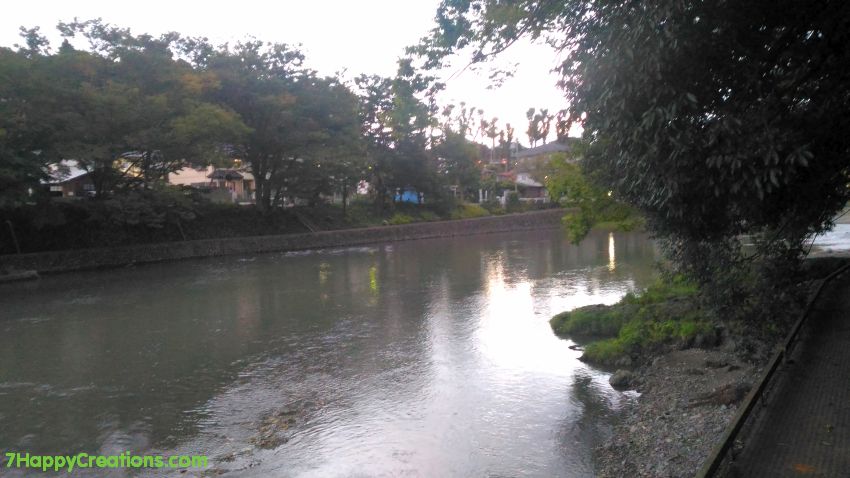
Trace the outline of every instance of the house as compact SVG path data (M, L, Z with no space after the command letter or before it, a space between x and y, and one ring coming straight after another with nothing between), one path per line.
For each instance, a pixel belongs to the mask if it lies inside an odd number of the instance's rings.
M234 203L250 203L254 202L254 178L252 174L244 170L230 169L217 169L207 176L210 182L211 189L227 190L231 192Z
M253 175L244 169L226 168L216 168L211 165L203 168L185 167L168 175L167 181L171 184L191 187L209 194L211 199L215 202L224 202L245 204L255 202L255 183Z
M521 201L525 200L531 202L548 202L548 193L545 187L545 185L535 180L530 173L520 172L516 176L515 183L520 193L520 199Z
M559 153L568 153L571 149L571 144L576 140L568 138L566 142L553 142L530 148L517 151L512 154L512 158L514 163L518 169L528 169L534 167L535 163L546 162L551 160L552 156Z
M521 202L536 202L549 203L549 198L545 185L538 180L545 174L545 168L555 155L570 152L576 139L568 138L562 142L553 142L534 147L521 150L517 149L512 151L512 163L513 169L498 175L503 179L514 184L514 189L519 195ZM503 194L502 202L506 196Z
M95 194L95 186L89 171L87 171L75 160L62 160L57 164L50 167L49 174L49 178L44 184L48 189L50 195L54 197L71 198L77 198L90 197Z
M207 166L202 168L186 167L180 169L172 173L168 173L167 180L168 184L196 187L201 188L210 186L208 176L214 172L215 168L212 166Z
M527 172L520 172L515 170L502 173L498 173L498 179L503 183L513 184L513 190L505 189L499 197L499 201L505 206L508 194L512 192L517 192L520 202L532 202L549 203L549 198L545 185L535 180L532 174Z

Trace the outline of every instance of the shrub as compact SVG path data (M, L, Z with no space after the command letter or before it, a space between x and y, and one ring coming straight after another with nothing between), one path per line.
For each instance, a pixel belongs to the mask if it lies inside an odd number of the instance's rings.
M465 219L489 216L491 213L479 205L473 204L461 204L452 212L451 217L453 219Z
M556 334L587 337L616 337L624 323L628 314L622 308L599 305L592 305L557 314L549 322Z
M399 225L408 224L414 222L414 218L406 214L400 213L395 213L387 222L388 224L393 225Z
M626 350L620 341L616 339L607 339L594 342L587 345L581 358L582 360L594 363L605 364L611 364L621 357L626 356Z
M708 310L700 308L696 295L697 287L680 276L675 276L667 280L658 280L640 294L628 293L614 306L596 305L579 308L556 315L549 322L557 335L568 335L574 338L596 339L606 337L587 344L582 360L604 364L612 364L621 356L651 353L668 344L689 342L699 335L709 335L714 331L713 316Z
M422 211L419 215L422 221L428 221L428 222L441 220L441 218L435 213L431 211Z
M489 200L480 204L480 206L487 210L491 214L496 215L500 215L505 213L505 209L502 207L501 203L495 200Z

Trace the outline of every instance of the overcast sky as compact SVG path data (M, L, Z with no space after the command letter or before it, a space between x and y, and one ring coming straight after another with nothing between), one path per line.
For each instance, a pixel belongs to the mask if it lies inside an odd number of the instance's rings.
M252 36L260 40L302 45L309 66L328 76L346 68L350 77L362 73L392 76L395 72L395 64L406 46L416 43L432 26L439 0L382 0L268 1L246 0L225 2L184 0L133 2L97 0L17 2L6 5L0 21L0 45L9 47L21 41L17 28L39 26L57 47L60 40L54 26L60 21L100 18L115 25L130 28L134 34L148 33L156 35L172 30L190 36L206 36L215 43L232 42ZM525 111L530 107L547 107L551 112L566 107L563 95L555 86L556 76L549 72L556 62L556 54L544 45L516 44L499 60L506 64L519 63L516 75L497 89L488 89L488 71L463 70L464 62L458 60L447 76L447 90L442 94L441 103L465 101L483 109L487 117L497 116L501 127L507 121L514 125L517 138L527 144Z

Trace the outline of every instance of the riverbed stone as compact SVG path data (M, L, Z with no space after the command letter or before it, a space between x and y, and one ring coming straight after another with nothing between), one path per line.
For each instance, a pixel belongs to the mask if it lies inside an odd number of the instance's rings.
M619 389L623 389L627 388L632 384L633 380L633 373L627 370L619 369L610 377L609 382L612 387Z

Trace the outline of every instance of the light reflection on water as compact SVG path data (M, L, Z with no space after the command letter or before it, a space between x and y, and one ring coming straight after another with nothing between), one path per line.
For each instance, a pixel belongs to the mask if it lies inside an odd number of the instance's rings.
M25 448L34 451L114 451L123 449L210 454L214 468L241 476L592 476L589 450L601 440L609 416L623 398L607 385L607 375L576 360L580 354L552 335L547 320L556 312L593 303L609 303L650 280L654 248L639 234L595 234L578 247L567 244L557 231L407 242L367 248L220 259L144 267L135 270L66 275L0 290L0 321L0 330L14 346L0 350L0 451ZM263 417L287 407L305 407L281 446L268 450L251 446Z

